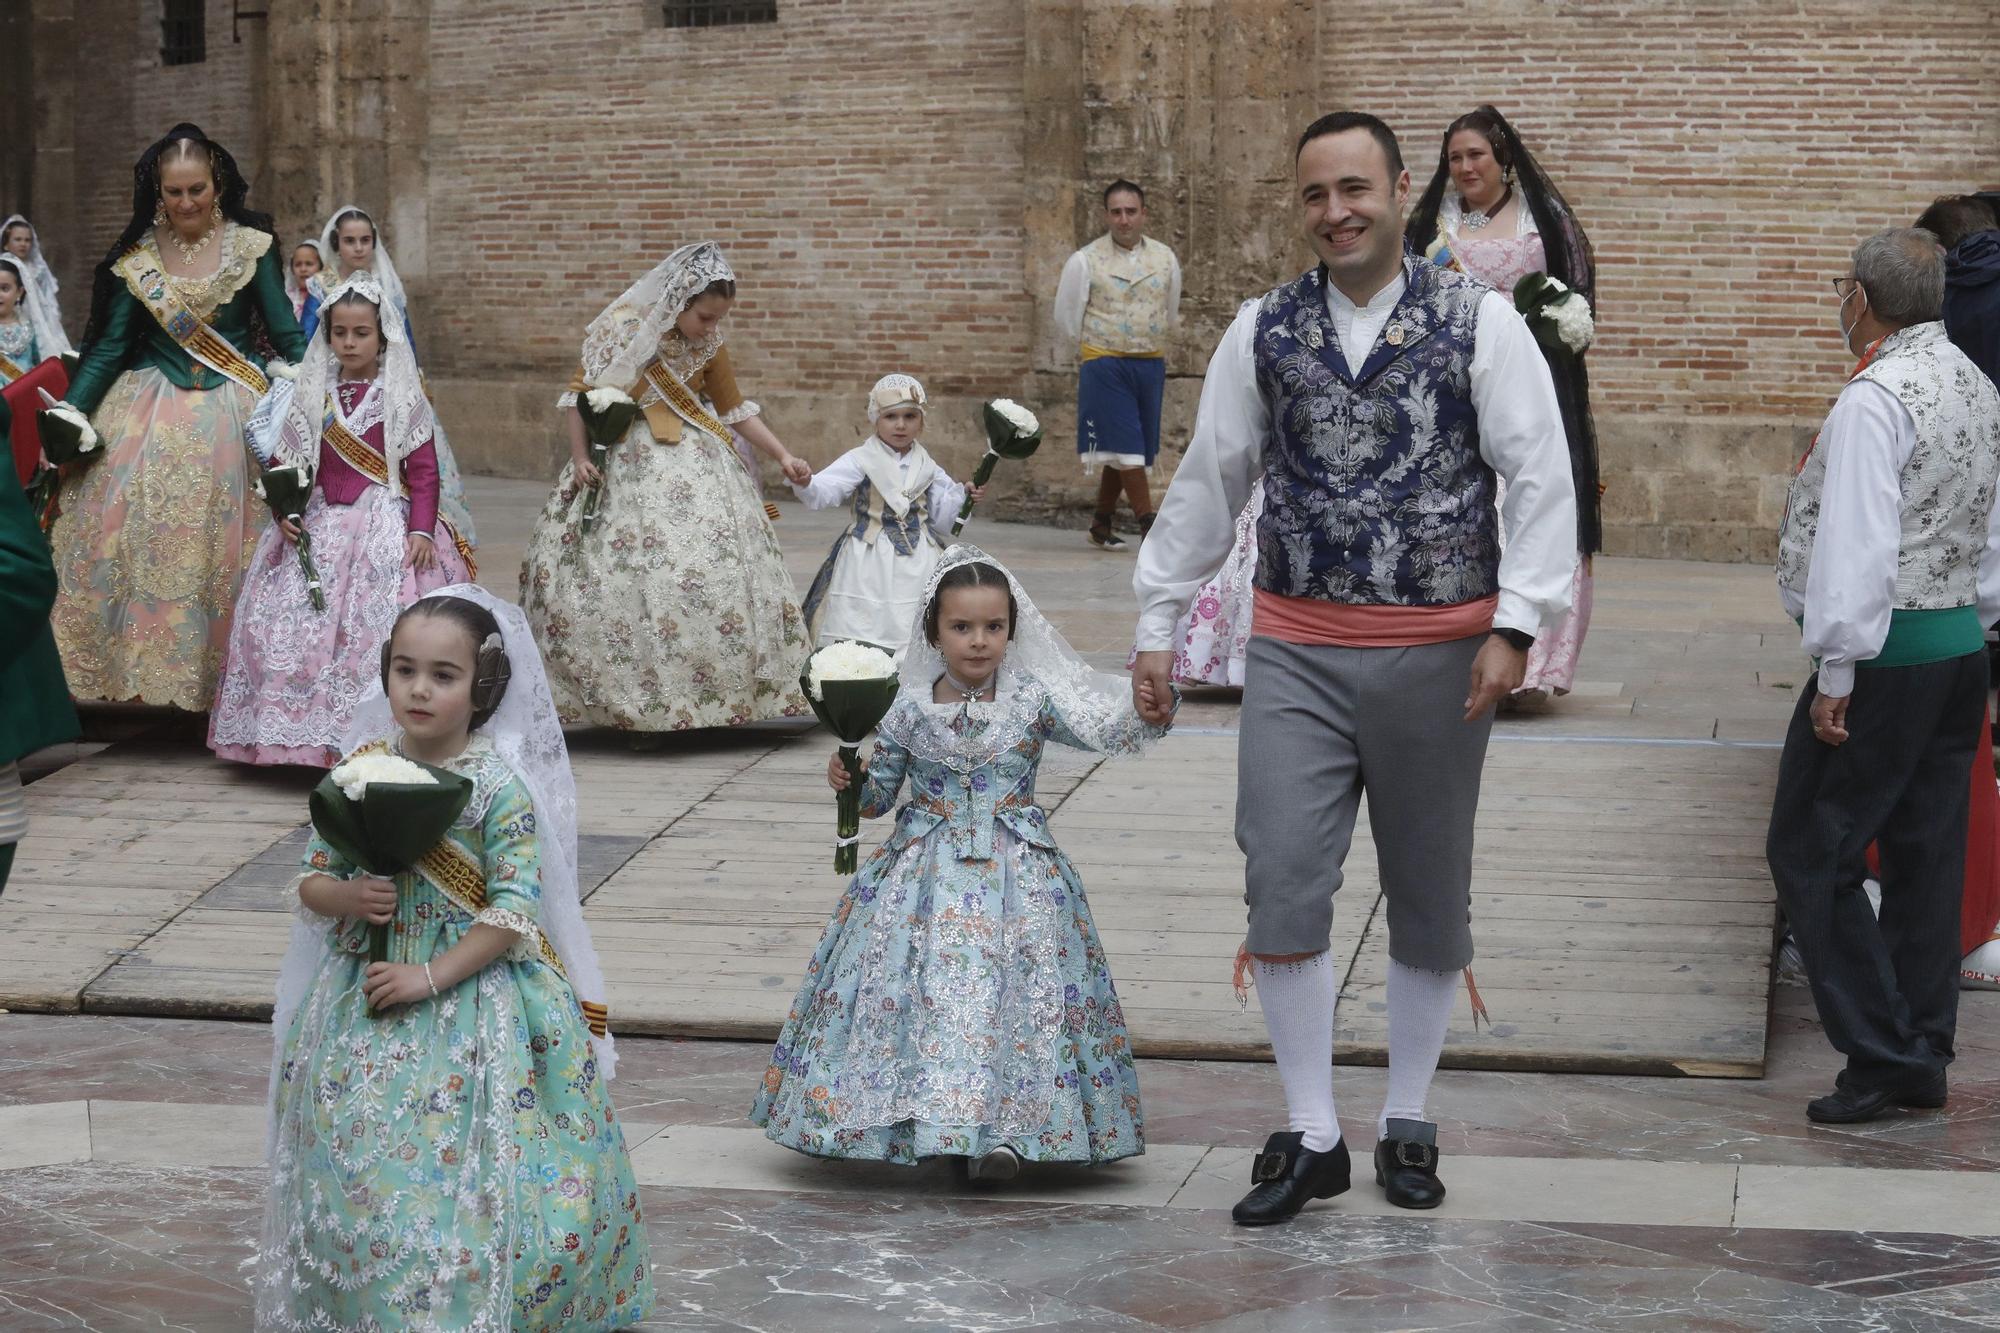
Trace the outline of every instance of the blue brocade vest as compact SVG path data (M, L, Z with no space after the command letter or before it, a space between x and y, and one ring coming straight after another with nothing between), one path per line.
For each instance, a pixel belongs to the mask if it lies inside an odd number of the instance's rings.
M1420 263L1406 265L1407 288L1357 376L1350 375L1326 303L1323 268L1268 293L1257 314L1254 359L1258 383L1273 413L1263 483L1265 504L1258 526L1257 587L1276 594L1351 604L1450 605L1489 596L1498 588L1499 537L1494 473L1481 457L1471 383L1478 305L1489 288L1459 274Z

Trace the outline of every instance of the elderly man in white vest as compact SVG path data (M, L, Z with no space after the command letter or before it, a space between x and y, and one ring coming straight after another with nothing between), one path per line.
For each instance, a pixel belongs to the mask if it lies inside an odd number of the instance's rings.
M1089 536L1094 546L1115 550L1126 547L1112 526L1120 491L1128 498L1142 535L1150 531L1155 515L1147 477L1159 454L1167 337L1176 321L1183 277L1176 256L1169 246L1144 235L1147 219L1143 188L1121 178L1106 188L1103 199L1106 233L1073 254L1064 267L1053 312L1056 326L1079 346L1077 445L1086 473L1100 472L1099 492Z
M1869 1121L1894 1110L1943 1107L1956 1022L1959 915L1968 804L1966 781L1989 688L1982 627L2000 617L2000 530L1994 527L1996 480L2000 480L2000 391L1948 338L1941 323L1945 256L1931 232L1893 228L1867 238L1854 252L1851 272L1834 282L1843 339L1863 363L1843 390L1791 486L1776 573L1785 610L1803 625L1803 645L1818 667L1798 702L1784 748L1766 849L1778 896L1794 931L1828 1040L1848 1059L1833 1091L1807 1105L1810 1120L1836 1124ZM1877 842L1882 866L1879 921L1864 891L1865 849Z

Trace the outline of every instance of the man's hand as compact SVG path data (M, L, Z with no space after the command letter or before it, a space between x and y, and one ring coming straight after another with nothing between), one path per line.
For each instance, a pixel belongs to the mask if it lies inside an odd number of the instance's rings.
M1516 648L1498 635L1490 635L1480 649L1471 667L1470 691L1466 700L1464 721L1472 722L1485 715L1502 698L1519 689L1525 678L1528 651Z
M1173 717L1171 677L1174 653L1168 650L1138 652L1131 671L1135 709L1143 720L1153 725L1165 725Z
M1838 746L1846 741L1850 735L1845 724L1851 695L1836 697L1820 694L1814 699L1810 713L1815 738L1824 744Z

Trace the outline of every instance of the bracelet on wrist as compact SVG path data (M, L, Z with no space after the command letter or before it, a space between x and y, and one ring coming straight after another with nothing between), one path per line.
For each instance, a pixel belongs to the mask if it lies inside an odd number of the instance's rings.
M433 999L439 997L439 992L432 975L430 962L427 960L422 964Z

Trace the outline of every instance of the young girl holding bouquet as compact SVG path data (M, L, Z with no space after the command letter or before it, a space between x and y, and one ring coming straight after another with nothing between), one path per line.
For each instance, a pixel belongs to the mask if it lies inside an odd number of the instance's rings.
M1039 761L1049 741L1113 756L1140 752L1165 732L1140 721L1125 680L1091 670L1039 613L1011 575L976 548L957 546L945 554L924 593L900 671L901 691L881 725L860 795L863 816L887 814L907 779L911 793L887 842L865 863L834 910L779 1039L750 1116L775 1141L811 1155L910 1163L939 1154L964 1160L973 1179L1011 1179L1023 1161L1104 1163L1144 1151L1139 1089L1123 1015L1077 872L1057 847L1033 792ZM841 791L850 780L837 755L829 767L829 784Z
M894 652L903 649L922 595L950 537L950 527L968 493L977 502L984 488L962 486L935 464L919 440L925 421L927 396L920 382L906 374L891 374L879 380L869 394L867 413L873 431L867 439L793 491L810 510L852 503L852 524L836 539L801 608L817 646L852 639Z
M394 882L364 876L315 834L298 884L299 908L277 992L269 1149L271 1180L256 1282L259 1330L609 1330L639 1323L653 1301L647 1243L629 1160L606 1086L616 1060L604 1020L602 974L578 905L575 788L552 698L522 613L477 587L464 584L420 600L403 613L381 658L381 681L355 715L350 762L392 754L470 778L473 798L434 852ZM369 925L390 926L390 961L368 962Z
M253 764L331 765L399 610L435 588L471 581L470 565L454 525L440 517L439 471L433 437L436 422L421 386L407 338L375 279L364 269L329 292L320 329L301 364L267 468L296 468L313 478L313 492L299 523L282 520L266 528L247 570L231 627L223 676L211 714L208 745L220 757ZM302 532L322 580L323 611L315 606L297 550Z

